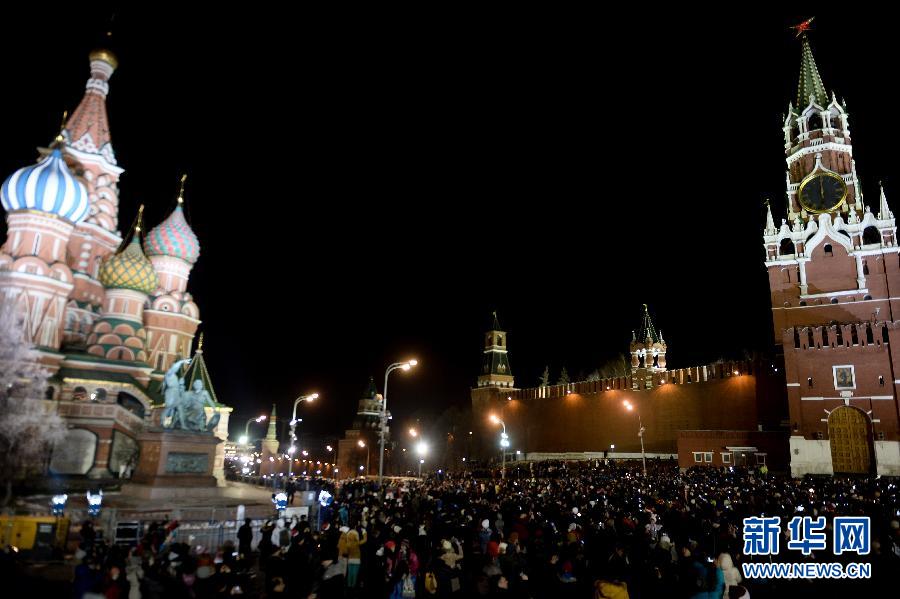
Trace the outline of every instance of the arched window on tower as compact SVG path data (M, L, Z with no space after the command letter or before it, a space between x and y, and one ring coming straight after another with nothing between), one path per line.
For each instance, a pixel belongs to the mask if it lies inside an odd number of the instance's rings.
M833 248L831 244L825 244L823 248L825 256L828 257L833 257Z
M858 335L857 326L855 325L850 325L851 333L851 341L853 346L859 345L859 339Z
M800 343L799 330L795 327L793 331L794 333L794 345L795 349L800 348Z
M830 346L828 331L828 327L827 326L823 326L822 328L823 346L828 347Z
M888 330L887 326L882 326L882 343L884 344L888 344L889 342Z
M835 325L836 329L836 335L837 345L840 346L844 346L843 333L841 325Z
M866 324L865 323L866 335L866 343L870 345L874 344L874 334L870 325Z
M873 226L869 226L864 229L863 234L863 245L874 244L881 244L881 235L877 228Z
M865 275L869 275L869 269L868 265L866 261L863 261L863 274Z
M807 120L807 131L812 131L824 128L823 127L823 121L821 115L817 112L815 112L809 116Z
M813 348L815 347L815 343L814 338L812 327L808 327L807 330L808 342L808 346L809 348Z
M785 238L781 240L779 248L779 255L791 255L796 253L794 244L790 238Z

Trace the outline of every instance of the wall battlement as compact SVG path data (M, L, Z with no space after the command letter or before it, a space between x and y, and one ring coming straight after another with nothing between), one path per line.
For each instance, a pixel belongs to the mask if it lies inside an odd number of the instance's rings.
M787 328L782 331L783 341L783 346L798 349L818 349L860 347L872 346L879 347L889 343L889 332L895 328L892 322L870 322L846 323L831 325L796 327Z
M553 385L511 390L505 394L510 399L519 400L561 398L571 394L599 394L606 391L637 390L645 390L665 384L686 384L699 383L755 373L760 366L752 361L742 360L738 361L726 361L700 366L696 366L672 370L652 372L650 370L640 369L630 376L609 378L592 381L575 382L563 385Z

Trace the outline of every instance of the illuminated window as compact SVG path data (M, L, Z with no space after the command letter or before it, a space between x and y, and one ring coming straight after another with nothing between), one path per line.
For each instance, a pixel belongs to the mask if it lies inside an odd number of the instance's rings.
M702 463L703 453L701 452L693 452L693 455L695 463Z
M713 462L712 461L712 452L704 452L703 455L704 462L709 463Z
M731 453L727 452L722 452L721 455L723 464L731 464L732 462L731 457Z

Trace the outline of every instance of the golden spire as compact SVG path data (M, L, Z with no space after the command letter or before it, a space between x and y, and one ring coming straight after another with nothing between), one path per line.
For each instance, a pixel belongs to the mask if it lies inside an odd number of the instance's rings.
M202 331L199 336L198 344L197 349L195 353L200 354L203 352L203 348L204 334Z
M54 141L55 144L62 144L64 141L63 132L65 129L67 121L68 111L64 110L62 117L61 125L60 125L58 133Z
M180 187L177 199L179 205L184 203L184 194L185 184L187 177L186 173L181 176L180 181Z
M140 235L142 224L142 218L144 210L144 206L142 203L139 208L135 223L134 230L138 235Z

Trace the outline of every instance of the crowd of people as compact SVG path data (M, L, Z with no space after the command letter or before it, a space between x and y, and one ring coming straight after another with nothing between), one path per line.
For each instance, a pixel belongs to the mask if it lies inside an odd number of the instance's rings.
M562 598L683 597L691 598L817 596L851 592L868 593L897 578L900 555L900 499L894 479L822 477L797 479L738 468L694 468L682 474L674 464L653 463L644 477L639 465L596 462L543 462L509 470L506 478L444 473L421 480L390 480L380 490L373 481L317 482L327 492L325 506L317 504L310 518L273 518L256 531L248 520L239 530L237 547L229 544L215 552L194 552L178 541L177 522L153 526L138 547L128 553L110 551L76 575L76 593L91 583L108 597L215 597L234 596L344 598L467 597ZM743 517L777 514L785 522L798 515L866 515L872 518L871 554L863 557L796 552L753 558L777 561L864 561L873 564L871 581L747 580L741 576ZM129 581L141 594L127 595Z

